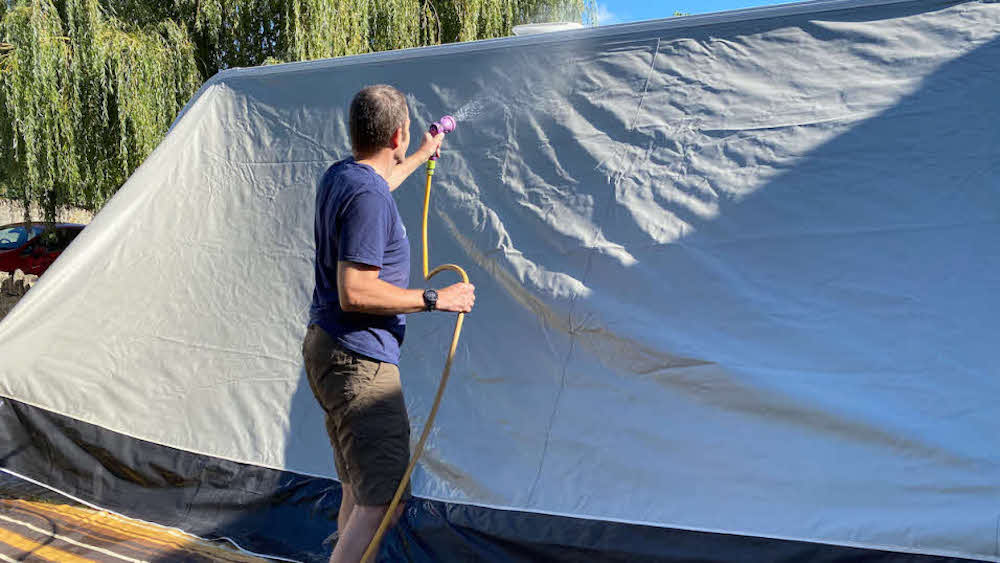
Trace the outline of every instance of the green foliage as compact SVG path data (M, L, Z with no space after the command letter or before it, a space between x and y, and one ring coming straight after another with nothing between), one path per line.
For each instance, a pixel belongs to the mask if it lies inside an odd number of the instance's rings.
M510 35L513 26L528 22L567 20L593 22L594 0L0 0L0 196L41 205L51 219L62 206L98 209L155 148L180 109L206 79L222 69L321 58Z
M25 203L38 202L51 219L58 208L69 205L95 209L104 203L159 142L174 116L202 81L194 64L194 48L183 29L170 21L138 27L104 16L96 0L67 1L56 4L49 0L32 0L14 5L0 22L0 40L7 44L0 66L0 193Z
M224 68L258 66L268 60L297 61L512 35L513 25L538 21L590 21L595 9L594 0L170 0L159 2L148 0L100 0L110 13L123 20L144 25L171 19L187 29L197 47L197 61L203 77L207 78Z

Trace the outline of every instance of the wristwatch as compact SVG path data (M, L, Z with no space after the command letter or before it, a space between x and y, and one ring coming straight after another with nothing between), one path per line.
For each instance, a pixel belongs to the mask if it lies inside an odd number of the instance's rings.
M436 310L437 302L438 298L438 294L436 290L428 288L424 290L423 294L423 298L425 306L425 311L432 311Z

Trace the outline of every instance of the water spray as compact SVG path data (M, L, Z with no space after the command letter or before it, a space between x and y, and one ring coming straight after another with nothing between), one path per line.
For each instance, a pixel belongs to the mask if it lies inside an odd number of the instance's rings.
M360 563L368 563L374 558L377 547L388 528L402 497L431 430L450 374L450 369L457 347L464 319L464 313L458 313L451 343L441 378L432 407L408 466L388 508L376 532L363 555ZM427 223L432 179L438 157L436 153L428 161L423 211L422 236L423 276L428 281L441 271L450 270L457 272L465 283L469 283L469 278L462 268L453 264L444 264L429 272L428 256ZM430 125L429 132L435 136L441 133L451 133L457 128L457 121L452 115L446 115Z

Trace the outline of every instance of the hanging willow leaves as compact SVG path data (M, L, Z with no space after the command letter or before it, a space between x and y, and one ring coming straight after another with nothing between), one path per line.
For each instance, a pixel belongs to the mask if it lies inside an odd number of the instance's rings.
M0 77L0 190L5 196L40 204L50 219L59 207L70 205L96 209L114 192L159 142L177 111L202 82L194 63L194 47L184 30L169 21L140 28L103 16L96 0L73 1L56 4L48 0L32 0L9 8L0 24L0 36L7 46Z
M594 0L0 0L0 196L41 205L50 219L64 205L98 209L155 148L180 109L206 79L222 69L330 57L510 35L514 25L536 21L593 20Z

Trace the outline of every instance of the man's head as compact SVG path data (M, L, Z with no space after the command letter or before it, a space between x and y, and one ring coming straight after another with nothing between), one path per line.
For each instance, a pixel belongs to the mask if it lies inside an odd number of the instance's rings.
M410 123L407 104L402 92L388 85L375 85L366 87L355 95L350 108L350 132L353 154L359 160L373 157L382 150L391 150L396 164L404 160L409 142L409 129Z

